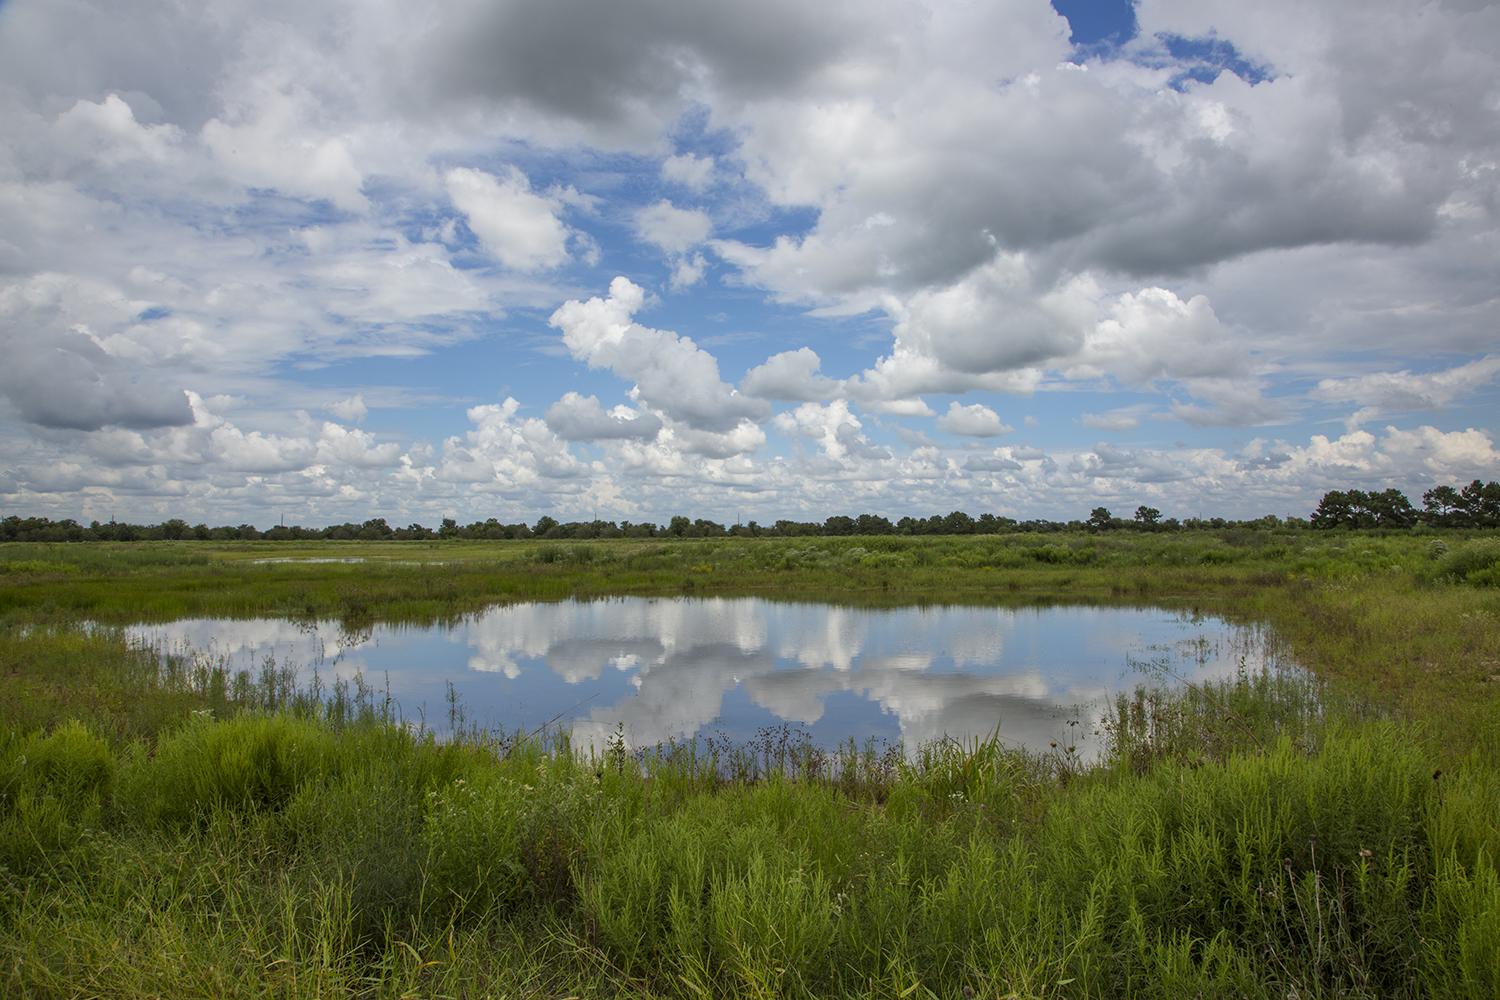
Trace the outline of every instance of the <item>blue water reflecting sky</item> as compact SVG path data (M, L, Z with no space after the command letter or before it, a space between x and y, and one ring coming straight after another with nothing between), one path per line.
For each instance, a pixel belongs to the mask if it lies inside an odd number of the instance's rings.
M196 619L130 627L131 638L163 649L223 659L236 668L256 669L268 657L329 680L362 674L375 688L389 687L404 717L442 732L448 726L447 685L454 685L469 722L505 730L570 727L576 742L601 744L620 724L635 747L712 732L745 741L767 726L794 723L823 746L873 738L913 745L947 736L961 740L989 734L997 725L1004 740L1036 749L1095 728L1113 694L1143 683L1177 683L1226 676L1242 664L1259 670L1266 654L1254 635L1220 621L1156 609L1068 606L1022 609L955 607L867 609L746 599L615 599L588 602L528 603L495 607L450 625L421 628L390 624L351 634L335 622L300 623L282 619Z

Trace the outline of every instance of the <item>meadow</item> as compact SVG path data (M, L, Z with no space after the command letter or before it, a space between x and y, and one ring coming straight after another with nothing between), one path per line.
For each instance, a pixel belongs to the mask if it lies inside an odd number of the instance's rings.
M9 544L0 552L0 991L13 996L466 996L1273 997L1500 996L1500 547L1493 533L1229 530L1220 532L559 542ZM561 741L476 731L445 742L396 721L376 690L305 691L276 669L238 675L129 648L112 625L193 615L273 615L440 622L498 601L626 594L769 596L867 605L1100 603L1166 606L1263 624L1312 675L1242 675L1215 686L1121 697L1109 724L1104 762L1084 769L1061 754L1025 755L993 740L881 754L855 744L832 754L775 735L743 748L625 747L583 756Z

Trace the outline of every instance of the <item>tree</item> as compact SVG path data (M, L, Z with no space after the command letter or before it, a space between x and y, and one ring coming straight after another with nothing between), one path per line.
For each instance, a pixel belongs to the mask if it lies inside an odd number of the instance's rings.
M1400 490L1390 488L1377 493L1358 490L1340 491L1335 490L1325 493L1311 517L1313 527L1328 529L1340 527L1359 528L1400 528L1409 527L1416 523L1418 515L1408 499Z
M1107 508L1100 506L1092 510L1087 523L1092 530L1105 530L1113 526L1113 516Z
M1472 525L1478 527L1493 527L1500 526L1500 482L1484 483L1476 479L1459 491Z
M1365 506L1377 527L1405 528L1413 526L1417 520L1417 513L1407 497L1400 491L1394 488L1389 488L1379 493L1366 494Z
M1453 527L1467 526L1469 522L1468 513L1464 499L1457 489L1450 485L1441 485L1425 492L1422 498L1424 510L1422 516L1424 520L1432 524Z
M1322 529L1330 529L1342 526L1356 526L1356 520L1350 495L1343 491L1333 490L1325 493L1310 519L1313 526Z
M975 529L975 521L970 515L962 511L954 510L942 519L941 532L945 534L973 534Z
M1138 506L1134 514L1134 519L1137 525L1143 528L1153 529L1159 526L1161 518L1161 510L1143 505Z
M546 515L542 515L537 521L532 530L537 537L545 538L551 532L560 525L553 517Z
M358 538L364 540L382 540L390 538L393 533L385 518L372 518L363 523L357 533Z

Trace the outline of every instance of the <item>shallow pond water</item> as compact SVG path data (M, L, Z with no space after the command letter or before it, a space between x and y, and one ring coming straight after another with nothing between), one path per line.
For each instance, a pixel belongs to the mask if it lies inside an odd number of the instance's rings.
M824 747L873 739L910 748L944 737L966 740L995 732L1007 743L1042 750L1054 740L1086 744L1115 695L1142 684L1166 686L1207 681L1275 666L1259 633L1215 619L1159 609L1070 606L1019 609L961 606L872 609L754 599L617 598L498 606L451 623L426 628L383 623L353 633L334 621L301 622L285 619L195 619L128 627L130 639L172 654L206 657L235 669L257 671L268 658L295 667L302 682L362 676L367 684L392 694L402 718L443 733L449 728L449 684L469 723L497 730L570 730L576 746L603 746L618 725L632 747L708 735L746 742L766 728L790 724Z

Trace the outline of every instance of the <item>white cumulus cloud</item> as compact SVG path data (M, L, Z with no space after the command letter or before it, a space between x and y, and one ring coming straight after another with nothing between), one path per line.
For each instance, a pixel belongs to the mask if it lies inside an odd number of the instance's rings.
M533 271L557 267L568 259L567 243L568 230L559 217L560 204L557 199L533 193L527 176L512 165L500 176L469 168L455 168L445 173L445 185L452 203L463 214L470 228L493 257L505 266L521 271Z
M744 396L721 380L717 360L686 337L634 323L632 316L645 305L645 291L624 277L614 278L607 297L568 301L553 313L548 323L563 332L563 342L573 357L634 382L640 399L656 410L693 428L716 432L730 431L745 418L759 418L767 412L766 403Z
M678 208L669 201L664 199L639 210L635 216L635 229L639 238L669 253L681 253L703 243L712 230L712 223L707 214L699 210Z
M981 404L962 405L956 401L952 401L946 413L937 419L937 428L952 434L977 437L996 437L1010 432L1014 429L1003 422L995 411Z

